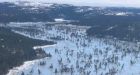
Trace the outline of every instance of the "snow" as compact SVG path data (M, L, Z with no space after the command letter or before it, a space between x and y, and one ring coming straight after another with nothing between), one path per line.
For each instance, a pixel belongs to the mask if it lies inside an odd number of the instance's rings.
M40 7L49 7L53 5L52 3L48 3L36 2L23 1L18 1L14 2L16 5L23 6L27 6Z
M111 11L113 12L108 12L104 15L109 15L122 16L131 16L136 15L134 13L130 12L115 12Z
M115 14L118 16L123 16L128 15L126 13L122 12L118 13Z
M42 23L35 23L37 24L31 23L21 23L18 27L19 23L12 25L10 24L6 26L12 28L14 32L27 36L31 38L46 40L52 40L57 42L58 43L52 46L38 46L35 48L43 48L43 49L48 55L49 53L53 56L41 59L30 61L32 62L26 62L22 65L16 68L11 69L7 75L12 75L14 72L14 75L19 75L23 72L27 75L37 75L41 73L40 75L107 75L105 74L114 75L139 75L140 73L139 69L140 65L140 53L139 48L140 50L140 45L136 43L111 39L98 38L92 37L87 36L86 31L86 30L91 27L81 26L72 25L58 24L50 25ZM34 32L28 31L28 29L37 29L35 30L40 31L37 35L36 32ZM45 63L42 66L41 63ZM23 28L19 30L18 28ZM30 26L28 28L27 24L28 25Z
M56 18L54 19L55 23L66 23L75 22L77 21L70 20L66 20L63 18Z
M44 46L34 46L33 49L36 49L34 50L39 49L41 48L41 49L49 47L52 47L56 45L46 45Z
M57 19L53 19L57 22L62 22L67 21L62 18L55 18Z
M112 26L106 29L107 31L111 30L116 27L118 26L116 25L114 26Z
M32 69L29 67L32 66L39 61L37 60L33 60L35 61L28 61L24 63L24 64L19 67L15 67L12 69L8 71L10 72L6 75L20 75L21 73L20 72L24 71L22 70L27 71L28 69ZM27 67L28 67L28 68L27 69Z

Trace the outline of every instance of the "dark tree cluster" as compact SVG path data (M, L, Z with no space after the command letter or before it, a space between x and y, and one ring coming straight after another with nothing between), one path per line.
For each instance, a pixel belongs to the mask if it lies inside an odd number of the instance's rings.
M17 34L13 32L9 29L6 29L2 27L0 27L0 74L2 75L6 73L7 71L15 66L21 65L24 61L36 59L34 58L38 58L36 54L35 50L33 50L33 46L40 45L44 45L53 44L53 42L47 41L38 40L34 39L31 39L27 37L25 37L21 35Z

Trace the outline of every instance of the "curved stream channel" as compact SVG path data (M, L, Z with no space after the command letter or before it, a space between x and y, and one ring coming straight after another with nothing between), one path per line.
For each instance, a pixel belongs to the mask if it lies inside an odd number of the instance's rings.
M117 40L113 39L101 39L93 37L90 37L86 35L86 30L91 27L83 26L79 26L68 24L70 25L60 24L47 24L39 22L40 23L10 23L10 24L6 26L12 28L14 32L27 36L31 38L39 39L44 40L52 40L57 42L58 43L52 46L42 47L42 48L46 53L51 55L52 56L48 57L42 59L30 61L25 62L24 64L18 67L11 69L7 75L139 75L140 73L139 66L140 68L140 46L138 43L134 43L130 42Z

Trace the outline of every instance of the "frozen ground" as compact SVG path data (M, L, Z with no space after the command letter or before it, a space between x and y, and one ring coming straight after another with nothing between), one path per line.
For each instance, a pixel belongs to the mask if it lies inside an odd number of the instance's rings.
M12 28L14 32L33 38L45 40L52 40L57 42L57 44L53 46L47 46L39 47L46 51L47 54L51 54L51 57L47 57L39 60L29 61L24 64L9 71L10 72L6 75L140 75L140 49L140 45L137 43L128 42L124 41L109 39L101 39L93 37L90 37L86 35L86 30L91 27L82 26L59 24L51 24L43 23L39 22L41 23L11 23L6 26Z

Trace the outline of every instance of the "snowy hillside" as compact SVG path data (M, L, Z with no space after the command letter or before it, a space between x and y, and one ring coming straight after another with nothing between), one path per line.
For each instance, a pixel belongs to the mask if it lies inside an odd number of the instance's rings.
M59 4L55 3L40 2L21 1L20 1L11 2L17 6L23 7L22 8L22 10L27 10L25 9L32 10L36 10L36 11L41 9L45 10L54 9L65 7L71 7L71 6L75 7L75 12L80 12L78 13L82 12L82 13L86 12L90 12L92 15L93 13L96 14L94 13L102 15L107 15L122 16L130 16L139 15L138 11L137 13L133 11L130 10L133 9L140 9L138 8L131 8L127 9L127 7L112 7L114 8L110 7L105 7L91 6L75 6L71 4L61 4L57 3ZM15 7L14 5L13 7ZM115 9L117 10L114 10Z
M67 25L62 23L62 24L49 23L41 22L34 23L30 22L27 23L11 23L6 26L6 27L10 27L14 32L33 38L45 40L53 40L57 42L58 43L54 45L49 47L44 47L43 50L45 50L47 54L51 55L50 56L39 60L36 60L27 62L21 66L20 66L9 71L10 72L6 75L39 75L88 75L139 75L140 73L139 68L140 64L140 53L139 48L140 50L140 45L137 43L130 42L117 40L113 39L101 39L87 36L86 31L86 30L90 28L90 26L78 26L70 24Z

